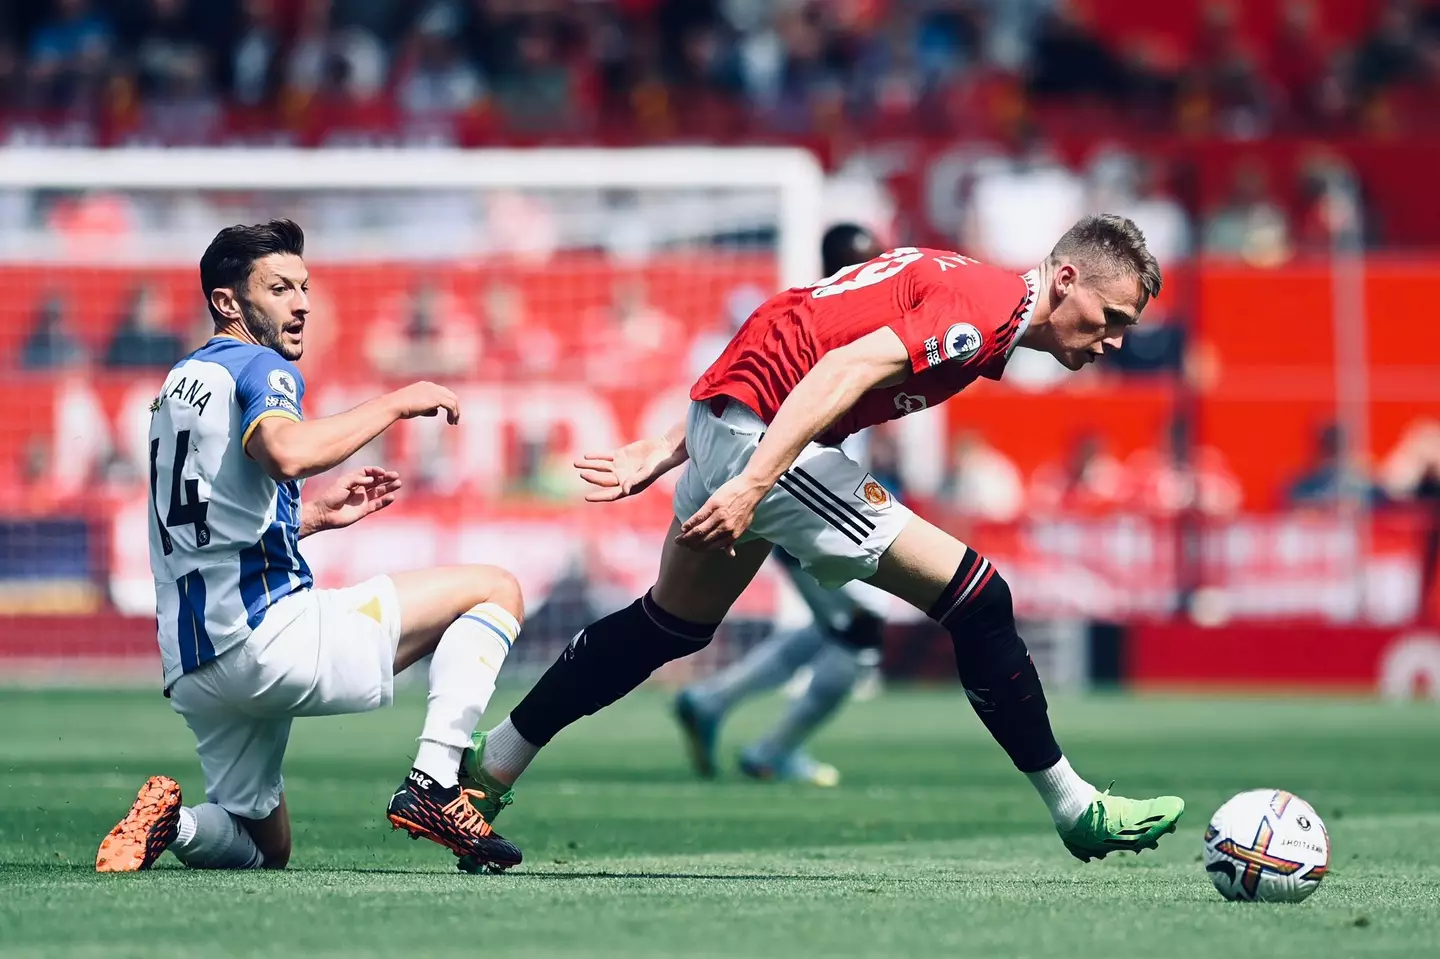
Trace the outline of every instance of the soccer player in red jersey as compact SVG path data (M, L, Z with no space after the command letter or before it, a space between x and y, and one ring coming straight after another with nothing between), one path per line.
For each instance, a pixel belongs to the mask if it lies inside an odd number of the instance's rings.
M709 779L719 772L717 749L721 728L729 713L744 700L783 684L803 668L810 672L801 692L792 698L777 721L740 751L737 766L742 775L765 781L806 783L827 788L840 784L840 770L810 755L804 743L845 705L864 672L879 665L888 597L859 580L828 590L800 568L799 561L778 547L771 553L811 613L811 622L797 629L777 629L730 665L679 690L672 707L696 773ZM826 230L821 243L822 272L827 275L838 274L847 266L866 263L888 249L868 228L842 222ZM857 463L867 464L870 438L864 430L847 438L840 448Z
M462 758L462 785L496 797L484 811L489 822L510 799L509 788L540 748L565 726L621 698L664 663L701 649L775 544L788 552L825 587L862 579L926 611L952 635L959 675L967 697L988 730L1040 793L1068 850L1085 861L1117 850L1152 849L1162 834L1173 831L1185 805L1177 796L1138 801L1099 792L1070 766L1052 734L1040 680L1015 624L1009 587L988 559L909 511L836 445L853 431L940 404L982 376L998 380L1017 345L1046 352L1074 371L1115 350L1161 284L1159 267L1133 222L1103 214L1083 219L1061 238L1046 261L1022 277L940 249L900 248L769 300L756 311L693 389L687 420L663 436L581 459L576 465L595 488L586 498L601 503L640 493L665 471L686 464L675 493L675 522L663 548L658 582L642 599L582 630L515 710Z

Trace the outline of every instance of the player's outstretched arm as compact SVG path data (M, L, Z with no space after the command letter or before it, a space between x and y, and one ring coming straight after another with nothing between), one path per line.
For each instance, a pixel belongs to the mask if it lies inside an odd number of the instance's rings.
M585 499L590 502L608 502L640 493L666 472L685 462L688 456L685 440L685 426L682 420L660 437L643 439L609 452L585 454L573 463L583 480L595 488L586 493Z
M731 549L752 521L755 508L804 448L872 389L905 381L912 369L909 352L898 334L884 326L847 345L831 350L807 373L785 399L743 472L717 489L704 506L685 522L677 542L692 549Z
M452 391L431 382L419 382L370 400L342 413L314 420L302 421L276 416L266 418L257 423L245 446L246 453L258 462L270 476L278 481L299 479L325 472L347 459L398 420L422 416L433 416L444 410L451 425L458 423L460 415L458 400Z

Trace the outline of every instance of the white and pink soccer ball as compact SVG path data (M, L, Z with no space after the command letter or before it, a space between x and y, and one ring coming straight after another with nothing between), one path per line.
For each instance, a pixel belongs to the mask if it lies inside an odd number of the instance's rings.
M1204 834L1205 868L1217 890L1228 900L1300 902L1313 893L1326 873L1331 848L1324 823L1308 803L1289 792L1276 789L1260 789L1240 793L1218 808Z

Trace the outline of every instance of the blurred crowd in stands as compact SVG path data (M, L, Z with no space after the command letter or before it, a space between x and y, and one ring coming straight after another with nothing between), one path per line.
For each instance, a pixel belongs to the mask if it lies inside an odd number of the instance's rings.
M542 131L589 125L599 117L624 117L658 132L698 112L739 106L746 126L792 131L844 122L921 117L930 125L1080 98L1177 128L1253 136L1271 130L1331 131L1386 123L1391 114L1427 113L1440 84L1440 10L1420 0L1357 0L1369 14L1354 35L1338 36L1311 0L1266 0L1281 9L1278 28L1259 38L1241 29L1237 0L1175 4L1200 18L1187 50L1165 37L1114 36L1101 0L9 0L0 6L0 102L27 108L121 110L163 106L173 123L201 122L223 102L244 107L275 107L289 117L311 105L389 100L411 115L488 111L504 126Z
M1117 27L1121 3L1092 0L0 0L0 142L77 144L623 142L765 142L824 136L852 143L893 131L960 139L977 147L963 178L961 215L925 231L902 222L896 242L942 242L1005 265L1027 265L1063 224L1092 208L1127 213L1141 224L1163 264L1200 249L1266 264L1329 247L1347 228L1364 245L1383 245L1396 197L1369 203L1366 182L1343 152L1322 147L1328 137L1440 132L1440 0L1265 0L1183 0L1172 5L1180 31L1125 32ZM212 221L218 211L177 197L159 197L152 211L138 198L0 195L0 223L28 223L55 233L107 224L117 232ZM1190 165L1113 143L1141 133L1252 142L1291 133L1320 138L1291 165L1245 158L1199 195ZM420 231L403 215L371 217L432 246L458 234L451 221L496 217L445 197ZM1082 156L1055 150L1057 138L1080 131L1092 146ZM858 163L836 172L883 181L891 173ZM884 228L873 209L846 209L841 215Z

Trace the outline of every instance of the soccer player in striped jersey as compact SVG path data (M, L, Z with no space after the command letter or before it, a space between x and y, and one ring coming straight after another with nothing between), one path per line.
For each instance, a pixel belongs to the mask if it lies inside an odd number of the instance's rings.
M744 700L786 682L801 666L810 666L810 679L770 731L741 749L739 761L740 772L754 779L799 782L825 787L837 785L841 774L835 766L812 757L802 744L843 706L862 673L879 663L883 623L879 592L857 580L835 589L822 588L788 553L777 547L772 551L813 615L808 626L775 632L730 666L682 690L673 704L697 772L708 779L718 772L716 752L720 727L727 713ZM845 223L828 228L821 243L822 272L830 276L850 265L865 263L885 252L875 235L861 226ZM842 447L855 462L865 463L866 432L847 437Z
M308 421L304 414L305 383L298 366L310 310L303 231L289 219L221 230L200 259L201 283L215 327L214 337L171 369L154 402L149 433L150 550L165 693L195 735L208 801L185 807L175 780L159 775L146 782L128 815L104 839L97 855L97 871L122 872L148 868L167 847L186 865L199 868L283 868L291 855L291 832L281 768L293 718L368 711L391 703L394 675L429 654L429 704L414 763L388 804L389 822L451 849L467 869L502 869L520 862L520 851L493 831L474 803L484 797L458 784L459 760L494 689L496 676L522 626L522 596L514 576L494 566L457 566L376 577L345 589L317 590L298 544L307 535L348 526L393 502L402 484L398 474L375 466L348 472L302 503L303 481L338 466L399 420L441 414L457 424L461 408L450 389L421 381L333 416Z
M998 380L1016 346L1044 351L1075 371L1115 350L1161 284L1160 270L1133 221L1106 214L1084 218L1062 236L1046 259L1023 277L944 250L900 248L806 286L781 292L757 309L713 366L694 384L687 419L664 435L578 461L592 501L610 501L641 492L664 472L685 464L674 498L675 520L663 546L657 583L635 603L582 629L506 720L488 732L462 760L462 780L493 794L507 789L558 731L629 693L662 664L701 649L775 545L782 547L825 587L863 579L927 613L951 634L961 686L983 724L1038 792L1066 849L1083 860L1150 848L1175 827L1185 805L1177 796L1140 801L1100 792L1073 769L1054 737L1039 676L1016 627L1010 588L992 564L977 551L913 514L836 444L862 428L939 405L982 376Z

